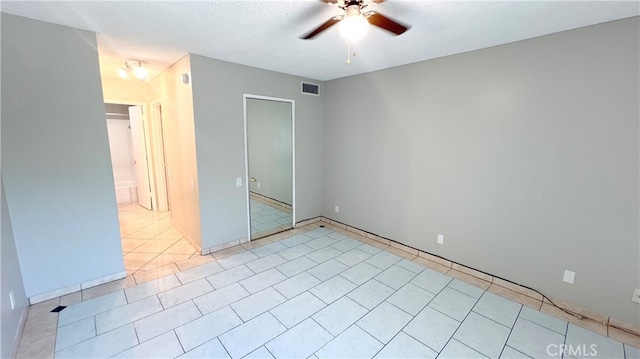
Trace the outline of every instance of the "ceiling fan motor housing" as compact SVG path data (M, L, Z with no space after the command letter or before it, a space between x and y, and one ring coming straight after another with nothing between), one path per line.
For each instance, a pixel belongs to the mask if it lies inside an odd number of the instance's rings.
M356 3L357 4L349 4L346 9L346 17L353 16L359 16L361 13L361 8L359 2L360 1L352 1Z

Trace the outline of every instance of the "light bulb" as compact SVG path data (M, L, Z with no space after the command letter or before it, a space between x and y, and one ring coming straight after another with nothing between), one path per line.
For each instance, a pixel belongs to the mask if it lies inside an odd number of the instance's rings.
M126 70L123 68L119 68L117 71L118 75L123 78L125 79L128 78L128 74Z
M361 15L360 14L347 16L340 22L340 32L343 37L350 42L354 42L362 38L367 32L369 25L368 21Z
M147 79L148 73L148 72L145 67L139 66L137 68L136 66L133 70L135 77L139 79L139 80L143 80Z

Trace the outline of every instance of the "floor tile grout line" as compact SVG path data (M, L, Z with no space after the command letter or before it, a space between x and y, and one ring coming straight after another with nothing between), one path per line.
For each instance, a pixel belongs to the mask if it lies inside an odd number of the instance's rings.
M70 346L63 348L59 350L55 351L56 352L69 349L80 344L91 340L97 338L102 335L121 329L126 326L131 325L133 325L134 332L136 333L136 340L138 341L138 345L143 343L139 341L135 327L133 322L128 322L130 323L127 323L112 329L104 332L99 335L94 336L90 338L84 339ZM120 352L117 353L113 355L114 356L120 353ZM126 349L125 350L129 349L133 347L131 347ZM57 332L56 334L56 340L57 338ZM88 316L87 318L84 319L88 319ZM136 346L135 344L134 347Z
M439 294L448 286L445 286L430 300L423 307L418 313L419 314L414 315L410 313L408 313L395 305L394 304L387 301L393 294L388 297L379 304L379 306L383 302L385 302L410 315L413 318L407 322L393 337L389 342L389 343L401 332L402 332L411 337L420 343L424 345L433 350L434 349L430 347L416 338L405 332L404 331L404 330L424 309L428 307L428 306L437 296ZM396 293L407 285L412 281L409 281L399 289L394 292L394 294ZM384 349L388 343L387 342L380 350ZM439 354L439 352L435 350L433 351ZM431 309L436 310L436 309L430 307ZM450 281L446 284L448 285L451 281ZM441 313L445 316L447 314ZM366 331L363 327L362 330ZM455 319L450 317L450 318L455 320ZM452 335L450 339L454 336ZM431 293L433 292L427 291ZM374 310L372 308L372 310L370 312ZM460 322L461 326L462 322ZM421 287L416 286L419 288Z
M443 348L444 349L449 342L453 339L455 339L454 337L462 325L471 313L474 313L494 322L502 326L507 327L502 324L495 321L490 318L488 318L481 314L473 311L473 310L482 297L482 296L476 300L476 302L469 312L465 315L465 318L461 321L458 322L460 323ZM485 356L490 358L491 356L484 353L471 347L465 343L456 339L456 341L457 341ZM438 309L432 308L433 310L437 310ZM441 313L445 315L447 314ZM506 346L506 341L505 344Z
M446 314L439 311L432 307L428 307L433 310L434 310L459 323L455 330L449 338L444 345L441 350L436 350L425 343L421 341L417 338L413 337L410 333L404 332L404 330L411 321L400 330L403 332L424 345L425 345L439 354L446 346L454 336L457 331L464 321L465 320L459 321L457 319L453 318ZM450 279L444 287L439 291L435 295L423 308L420 312L414 316L414 319L423 311L427 308L432 301L444 290L453 279ZM427 289L421 288L425 290ZM468 312L467 315L468 317ZM465 318L466 320L466 315Z
M272 285L273 286L279 283L280 283L279 281L278 283ZM200 311L200 309L197 307L197 304L196 307ZM126 293L125 293L125 299L126 299ZM322 237L322 236L316 238L318 238ZM372 255L368 256L371 257ZM319 249L322 249L322 248L319 248ZM123 292L124 292L124 289L123 289ZM333 277L331 277L332 279ZM266 289L265 287L264 289ZM169 290L171 290L170 288ZM355 287L354 290L355 290ZM164 305L163 308L164 308ZM174 274L175 275L175 273ZM162 303L161 304L162 305ZM277 243L277 242L276 242ZM325 247L326 247L326 246ZM323 247L324 248L324 247ZM396 262L397 263L397 262ZM246 264L246 263L245 263ZM394 263L395 264L395 263ZM357 264L356 264L357 265ZM351 267L350 267L351 268ZM276 269L277 270L277 269ZM206 277L205 278L206 278ZM179 279L179 278L178 278ZM330 278L329 278L330 279ZM345 278L346 279L346 278ZM321 284L321 283L320 283ZM355 284L355 283L354 283ZM183 285L184 285L184 284ZM357 287L356 287L357 288ZM274 288L275 289L275 288ZM209 292L210 293L210 292ZM257 293L257 292L256 293ZM350 292L349 292L350 293ZM254 293L255 294L255 293ZM348 293L347 294L348 294ZM157 295L157 294L156 294ZM204 294L203 294L204 295ZM346 295L346 294L345 294ZM242 299L243 299L243 298ZM234 302L235 303L235 302ZM195 304L195 303L194 303ZM231 304L232 304L232 303ZM115 308L114 309L115 309Z
M334 340L354 326L366 333L368 335L376 341L384 346L385 346L385 344L381 342L376 338L374 337L369 333L357 325L357 321L350 325L338 334L334 336L333 340L329 341L315 352L313 353L314 355L328 345ZM363 314L363 316L358 319L358 320L365 316ZM330 331L329 333L333 335Z
M533 321L529 319L523 317L519 314L517 318L516 316L516 322L521 319L534 325L538 326L542 328L550 331L556 334L561 335L564 337L566 336L566 327L568 326L568 322L567 321L567 326L565 326L565 333L561 333L553 329L547 327L539 323ZM515 322L514 325L515 327Z
M186 351L180 339L175 331L175 328L171 330L175 336L178 341L179 344L182 350L182 353L179 355L181 355L187 352Z
M518 319L519 318L521 313L524 306L522 305L521 305L518 311L518 313L515 317L515 319L512 325L509 329L509 334L508 334L502 349L501 348L500 355L498 356L502 356L502 352L503 354L505 348L507 345L512 334ZM482 315L481 314L476 312L476 314ZM473 307L472 310L473 312ZM487 318L490 319L492 318Z
M474 306L470 312L465 316L465 320L464 318L461 323L465 321L470 313L471 312L473 311L474 313L483 317L487 319L497 323L503 326L505 325L501 323L499 323L496 321L481 314L474 311L475 305ZM418 273L413 272L415 274L413 278L402 286L396 290L395 288L391 288L394 290L394 293L406 286L406 284L412 283L411 282L416 276L420 274ZM359 247L353 248L345 252L342 251L337 248L333 247L335 245L328 245L330 246L334 249L335 249L343 253L343 254L346 253L351 250L356 249L365 244L368 244L360 241L362 243ZM349 267L347 270L353 267L358 264L366 261L367 259L372 257L376 255L377 254L372 254L367 252L368 255L369 253L369 257L366 259L348 267ZM444 287L447 288L447 287L457 291L458 292L465 295L469 296L469 294L463 292L451 287L448 287L451 281ZM516 321L519 317L521 319L520 314L523 308L522 305L521 305L519 313L516 317ZM343 271L336 275L340 275L345 279L350 282L352 282L351 281L343 276L342 275L346 270L344 271ZM401 261L398 261L391 266L386 268L383 272L387 270L393 266L398 264ZM507 338L507 342L513 330L514 326L513 325L510 329L510 332L508 337ZM538 325L546 329L547 329L551 330L555 332L555 331L542 325L532 322L533 323ZM373 279L374 279L378 276L377 275L382 274L380 273L375 276L369 279L366 283ZM354 290L356 290L359 286L356 287L356 288L344 295L342 296L346 296L349 294ZM126 296L126 291L123 290L125 289L122 289L125 295L125 299L127 299L127 303L128 303L128 299ZM452 338L459 329L460 325L458 327L450 339ZM314 250L314 252L318 250L320 250L327 247L327 246L323 247L322 247L316 250ZM569 330L567 329L565 329L565 333L564 338L565 336L565 343L566 341L566 332ZM276 271L283 273L281 271L276 268L278 266L274 267L272 267L276 269ZM199 311L201 315L202 313L196 304L196 307ZM505 347L504 345L502 349L504 352L504 349L507 345L505 342ZM270 286L272 287L281 282L281 281L277 283ZM479 298L476 298L476 305L479 300ZM391 296L389 296L382 302L389 300L387 299ZM377 306L372 309L373 310L366 312L368 313L375 309ZM566 327L567 328L568 328L569 324L567 322ZM304 256L300 256L297 258L300 258L307 255L302 255ZM290 261L292 261L286 258L284 258L285 260ZM484 290L483 292L483 296L486 291L488 290ZM316 263L316 267L318 265L322 263ZM94 327L95 325L95 315L94 317ZM325 281L323 281L318 284L318 285L323 283ZM275 254L279 252L275 252L271 254ZM214 287L214 291L218 289ZM287 298L287 300L290 300L294 298L291 298L291 299ZM290 278L292 277L289 277L285 275L285 277ZM501 298L505 298L499 295L497 296L500 296ZM521 318L525 320L528 320L525 318ZM396 336L400 333L399 332L395 334L397 335ZM388 303L392 305L394 304L387 302ZM304 235L304 233L299 234L302 235ZM283 240L287 238L284 238L280 240ZM278 242L274 242L272 243L277 243L279 242L278 240ZM371 335L371 334L367 332L367 334ZM308 317L303 320L310 318ZM178 269L180 271L181 271L179 267ZM466 283L472 285L474 284ZM97 333L97 328L96 330L96 335ZM289 247L287 248L292 248L293 247ZM269 287L263 289L263 290L268 288ZM135 279L134 277L134 281L135 283ZM82 298L82 294L81 292L81 296ZM424 306L428 306L428 304ZM624 351L624 347L623 345L623 349ZM335 243L339 243L339 240L338 242ZM382 283L385 285L387 284ZM447 314L442 313L445 315ZM313 316L314 314L310 315ZM298 322L296 325L299 324ZM421 270L424 271L424 270L425 269ZM303 272L298 273L299 274ZM330 279L334 277L329 278ZM355 283L354 283L354 284L358 285ZM311 293L310 293L310 294L314 295ZM507 298L506 298L507 300L509 299ZM380 304L381 303L377 304L380 305ZM421 309L424 310L424 308ZM300 243L303 244L305 243ZM226 270L228 269L223 269ZM208 277L203 277L206 278ZM420 288L423 289L425 288ZM212 292L207 292L210 293ZM322 237L321 235L320 237ZM318 236L317 238L319 238ZM348 236L347 238L349 238ZM342 240L344 240L343 238ZM356 238L355 240L357 240ZM285 249L282 250L285 250L286 248ZM261 258L263 258L262 256ZM311 268L314 268L315 266L314 267ZM400 267L402 267L401 265ZM309 269L311 269L310 267ZM470 297L472 297L471 295ZM410 314L409 312L408 314ZM402 331L401 329L400 331ZM406 332L405 334L407 334ZM462 344L464 344L463 342ZM515 348L514 350L516 350ZM215 260L215 257L214 258ZM334 258L335 260L335 257ZM314 262L315 264L315 261ZM174 274L175 276L175 273ZM395 305L394 306L395 308ZM415 316L414 317L415 319ZM404 330L404 327L403 328ZM366 333L366 330L365 331Z

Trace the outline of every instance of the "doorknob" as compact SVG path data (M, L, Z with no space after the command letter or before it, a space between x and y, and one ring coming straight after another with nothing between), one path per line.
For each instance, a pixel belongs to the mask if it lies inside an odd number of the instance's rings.
M251 182L255 182L258 180L254 177L251 177L250 180Z

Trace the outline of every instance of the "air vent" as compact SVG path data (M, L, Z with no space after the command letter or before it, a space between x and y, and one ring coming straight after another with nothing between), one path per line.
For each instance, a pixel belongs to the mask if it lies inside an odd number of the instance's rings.
M305 94L310 95L319 96L319 85L317 84L306 82L301 82L302 89L302 93Z

